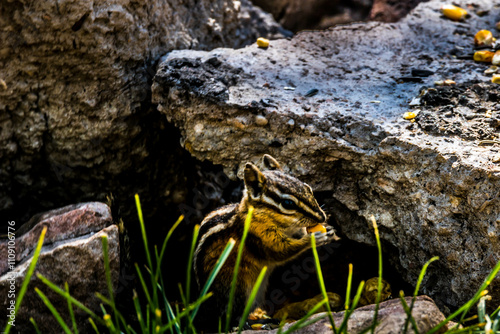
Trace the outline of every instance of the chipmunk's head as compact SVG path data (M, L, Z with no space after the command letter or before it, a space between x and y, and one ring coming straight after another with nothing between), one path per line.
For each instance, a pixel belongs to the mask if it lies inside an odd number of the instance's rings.
M313 194L311 187L298 179L284 173L279 164L274 158L269 155L264 155L263 160L263 167L262 171L252 163L247 163L244 170L245 193L245 197L250 205L255 206L254 217L258 218L260 216L273 221L281 227L287 230L291 235L296 234L299 230L309 226L313 226L319 223L324 223L326 219L325 213L319 206Z

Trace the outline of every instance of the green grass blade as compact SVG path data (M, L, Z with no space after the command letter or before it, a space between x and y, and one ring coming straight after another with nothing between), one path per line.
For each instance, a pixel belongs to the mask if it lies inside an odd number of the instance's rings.
M322 295L327 301L326 305L328 317L334 333L337 333L336 326L333 317L331 309L330 304L328 301L328 297L325 286L322 272L318 255L316 247L316 243L314 234L311 234L311 242L313 255L314 257L318 280Z
M259 289L267 271L267 266L264 266L261 271L253 287L241 318L239 323L238 334L241 333L243 327L252 309L251 309L253 305Z
M126 333L129 333L127 326L127 323L125 319L121 313L118 309L114 309L114 311L116 314L116 321L118 321L122 323L125 329ZM95 293L96 297L111 307L113 307L113 301L112 301L101 294L99 293ZM119 330L119 326L114 326L117 327Z
M68 298L67 297L68 309L73 327L73 332L76 334L78 334L78 328L74 314L72 304L70 299ZM68 295L70 294L69 291L69 287L67 282L65 282L65 290Z
M31 322L34 327L36 334L41 334L41 333L34 319L32 318L34 317L30 317L29 321Z
M416 297L417 296L420 289L421 282L422 282L428 267L432 262L439 260L439 258L440 257L436 256L432 258L425 263L420 273L414 293L414 297Z
M326 298L319 302L303 317L294 323L284 334L289 334L302 328L318 321L325 318L327 316L318 316L317 318L309 320L309 319L313 314L317 312L317 310L324 306L325 304L329 304L328 298Z
M109 260L108 237L105 233L101 237L101 239L103 254L105 270L105 274L107 285L109 297L109 306L113 309L114 322L118 331L120 331L120 323L118 317L119 312L118 311L115 304L113 286L111 277L111 273Z
M117 332L116 327L115 327L111 318L111 315L107 314L106 313L103 317L104 320L111 334L112 332L113 334Z
M138 194L135 194L135 199L141 231L147 262L147 266L152 272L153 268L153 265L149 248L147 237L140 200ZM151 279L152 291L151 295L152 299L149 298L148 302L152 303L154 309L156 309L158 305L158 297L156 291L156 282L155 280L156 276L151 275Z
M72 334L71 330L69 328L53 305L45 295L37 288L35 288L35 291L40 297L44 303L51 312L56 320L62 328L66 334Z
M373 334L377 325L379 306L381 297L382 281L382 251L378 226L374 217L375 216L371 216L373 226L376 239L377 246L378 252L378 283L377 290L378 288L377 294L374 313L374 317L371 332Z
M147 261L149 267L152 268L152 263L149 250L147 238L144 221L143 216L142 209L140 201L139 196L138 194L135 194L135 198L136 206L138 214L138 218L140 223L141 230L141 234L143 239L143 244L144 244Z
M346 310L343 320L337 332L340 333L344 333L347 329L348 322L351 314L352 314L358 303L362 293L364 286L365 281L361 281L359 285L355 296L349 310Z
M170 238L175 230L183 220L184 216L182 214L170 229L165 238L161 249L160 254L157 260L157 268L155 276L157 282L159 276L165 251L166 251L166 247Z
M412 315L412 308L408 306L405 299L404 300L404 295L403 291L400 291L400 300L403 308L407 316L405 323L404 329L403 330L403 334L406 334L408 329L407 327L409 322L411 322L413 327L416 334L419 334L418 328L414 318ZM412 306L413 304L413 299L412 301Z
M40 274L35 275L46 285L51 289L63 297L69 299L67 298L71 299L71 303L79 308L88 314L95 320L97 320L100 324L105 325L104 321L92 311L80 302L53 283L48 280L47 278Z
M38 240L33 257L29 266L28 270L24 279L15 304L14 317L16 316L28 287L28 285L34 272L41 250L46 232L48 228L45 226L42 231ZM11 323L8 321L4 331L5 334L9 334L11 327Z
M135 267L138 274L139 279L145 295L147 300L148 304L153 305L149 292L144 279L137 263L135 263Z
M500 314L492 315L496 312L492 313L491 318L494 318L492 325L492 329L493 333L495 333L500 330ZM498 308L497 309L498 311Z
M226 318L225 329L225 333L227 334L229 331L232 310L237 283L237 278L244 246L250 226L251 220L254 209L251 205L248 210L248 213L245 220L243 234L239 246L235 265L233 275L229 297L229 302L228 302Z
M134 289L133 291L133 301L140 327L143 334L147 333L147 328L144 322L144 318L142 312L138 296L136 291Z
M353 275L353 265L351 264L349 264L348 280L347 285L345 303L345 309L348 310L349 308L350 301L351 295L352 277Z
M198 238L199 230L199 225L195 225L193 233L192 241L189 255L188 259L188 263L186 277L186 298L185 305L188 305L190 302L191 279L192 264L194 256L194 253L196 246Z
M404 325L403 333L406 333L408 328L409 322L409 321L413 320L412 324L412 326L415 321L412 315L412 313L414 306L415 301L420 289L420 286L422 282L428 267L432 262L436 261L440 258L436 256L435 256L425 263L420 272L414 292L410 307L409 308L409 312L407 312L407 318ZM414 324L415 330L417 330L415 326Z
M228 242L226 246L215 265L210 274L208 279L203 288L199 297L203 297L206 293L207 294L210 287L218 273L227 259L229 255L235 244L235 240L231 238ZM194 319L199 309L199 304L198 307L194 309L191 315L191 321Z
M176 318L171 321L170 321L165 325L161 327L161 331L165 331L170 329L175 326L176 320L180 319L189 315L192 310L199 306L202 303L212 296L212 293L208 293L191 304L178 314Z

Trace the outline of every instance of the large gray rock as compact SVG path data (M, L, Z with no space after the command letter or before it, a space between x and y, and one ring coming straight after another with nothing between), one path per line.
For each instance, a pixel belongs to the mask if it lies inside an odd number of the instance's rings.
M342 232L349 239L373 245L375 241L369 218L374 215L379 224L383 243L393 245L398 252L387 254L398 268L403 279L414 285L423 264L433 256L440 256L440 261L431 265L421 288L441 306L456 307L471 298L500 257L498 234L500 226L500 166L494 157L499 151L498 144L491 145L481 140L497 138L500 118L495 98L498 90L482 72L488 66L452 55L471 51L473 35L480 29L493 29L499 13L498 1L476 0L478 15L472 10L466 22L453 22L443 17L438 10L445 1L434 0L420 5L401 22L394 24L369 23L338 27L323 32L304 32L289 40L272 41L270 48L262 49L254 45L239 50L217 49L210 52L176 51L168 54L159 67L153 86L153 99L162 113L181 130L183 146L195 157L222 165L229 176L235 178L246 161L256 161L265 153L271 153L289 171L329 197L324 209L334 217ZM454 79L459 85L455 88L426 89L418 108L422 110L415 123L403 119L403 113L410 110L409 102L419 95L421 89L443 79ZM414 78L411 69L426 69L435 72L431 76ZM491 291L495 306L500 300L499 289Z
M374 332L378 334L402 333L406 322L407 316L399 299L393 299L379 304L378 324ZM418 328L418 333L426 333L445 319L445 318L432 299L426 296L418 296L415 302L412 315ZM364 333L366 329L372 325L375 311L375 305L370 305L356 309L350 316L347 327L347 332L351 334ZM310 333L319 334L323 334L332 333L330 322L327 316L324 318L309 326L303 328L293 333L302 334ZM333 313L334 322L338 328L341 324L346 312ZM409 322L407 333L416 333ZM406 297L405 300L409 306L411 302L411 297ZM293 323L284 326L283 331L294 325ZM445 325L439 333L443 333L449 328ZM277 333L278 330L273 330L268 333ZM244 331L243 333L252 333L252 331ZM314 314L313 318L319 316Z
M107 297L108 292L104 267L104 261L101 236L108 235L108 251L113 289L117 288L120 270L120 248L118 227L114 225L108 226L112 222L108 207L101 203L85 203L54 210L33 218L30 229L16 234L16 262L13 270L3 271L0 280L1 305L6 309L13 298L9 297L12 290L17 297L32 259L34 250L43 227L47 226L46 236L36 268L36 272L41 274L60 287L64 288L64 283L68 283L70 294L96 313L100 314L100 301L95 295L96 291ZM61 331L53 316L33 289L38 288L47 295L68 324L70 320L66 300L56 294L37 278L33 275L19 311L15 318L15 330L20 333L27 333L35 331L28 318L33 317L42 332L52 333ZM79 329L90 330L87 314L82 311L75 309ZM2 240L0 244L0 262L7 264L7 241ZM0 320L0 328L4 328L8 319L5 315Z
M184 155L177 149L178 135L150 113L150 81L154 73L152 67L161 55L173 49L210 49L222 46L239 47L254 41L260 35L283 36L279 27L269 15L254 7L247 1L216 0L190 1L175 0L140 3L128 0L111 0L85 1L81 0L47 1L0 0L0 29L0 170L0 214L3 219L24 221L37 212L81 200L105 200L111 192L124 210L133 206L133 192L143 193L143 200L154 198L163 205L186 201ZM147 184L152 178L157 178L155 189L151 190ZM169 145L164 145L163 140L170 141ZM122 205L128 198L130 204Z

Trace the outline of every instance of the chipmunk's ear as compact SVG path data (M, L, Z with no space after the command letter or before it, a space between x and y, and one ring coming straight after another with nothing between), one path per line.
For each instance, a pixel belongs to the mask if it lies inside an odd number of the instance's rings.
M263 157L263 165L265 169L270 170L282 170L281 166L280 165L277 161L276 159L275 159L271 156L267 154L266 153Z
M263 191L266 182L266 178L262 172L252 163L247 163L244 170L244 181L249 195L252 199L256 199L260 197Z

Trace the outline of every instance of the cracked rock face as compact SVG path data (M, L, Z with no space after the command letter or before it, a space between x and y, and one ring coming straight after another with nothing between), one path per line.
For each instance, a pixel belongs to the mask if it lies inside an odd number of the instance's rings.
M480 29L493 29L499 12L492 1L477 1L466 22L453 22L441 16L439 9L444 1L432 1L421 4L402 21L395 24L368 23L337 27L327 31L301 33L292 39L272 41L270 48L262 49L254 45L239 50L217 49L209 52L177 51L169 53L160 65L153 84L153 99L167 119L181 130L183 146L195 157L222 165L229 176L235 179L247 160L256 162L265 152L273 155L293 174L328 196L325 208L347 238L369 244L375 244L370 218L373 214L379 224L383 242L394 246L399 252L390 254L403 279L414 285L424 263L435 255L441 258L429 268L422 285L422 292L431 296L439 305L455 308L471 298L500 257L498 237L500 226L500 165L492 158L499 153L499 144L485 144L479 139L498 140L498 103L478 97L476 91L496 91L483 72L486 66L454 55L472 50L473 35ZM456 88L438 90L439 95L450 98L451 103L444 106L422 97L418 106L410 107L409 103L422 92L432 92L433 81L451 79L459 83ZM448 113L461 122L455 126L465 129L483 128L483 136L462 135L461 131L454 131ZM477 117L466 118L460 115L475 114L479 108L489 109L491 121L480 122ZM402 118L403 114L418 108L421 113L414 123ZM463 109L456 95L465 95L473 108ZM498 290L490 289L496 304L500 301ZM432 71L426 76L415 76L416 70Z
M95 312L99 312L100 301L95 295L96 291L108 297L101 237L107 234L108 242L108 252L112 284L116 291L120 270L120 252L118 227L113 225L109 207L102 203L95 202L73 205L50 211L36 216L16 232L15 246L16 256L14 268L3 268L0 280L0 291L2 298L1 305L10 305L9 292L13 288L18 294L30 264L43 227L48 226L42 249L34 272L41 274L62 289L67 281L71 295ZM54 332L58 326L51 313L33 289L38 288L46 295L66 321L70 323L66 300L59 297L34 275L15 320L15 330L22 333L34 331L28 318L33 317L42 332ZM75 314L80 330L88 327L88 314L76 310ZM7 256L8 240L1 240L0 245L2 264L7 264ZM5 328L7 317L0 319L0 327Z
M163 204L183 200L183 167L179 161L182 155L169 145L168 154L159 153L165 147L155 147L163 127L150 111L150 81L155 72L150 69L162 54L174 49L209 49L223 46L240 47L262 35L272 37L282 36L283 30L269 16L246 1L152 1L145 3L130 0L90 1L70 0L57 2L42 0L35 3L19 0L3 4L0 16L0 154L0 213L4 219L24 221L37 212L81 200L104 200L111 192L122 202L136 192L149 193L145 184L156 175L162 175L163 184L156 183L160 189L150 197L163 198ZM173 134L169 140L177 144L178 140Z

